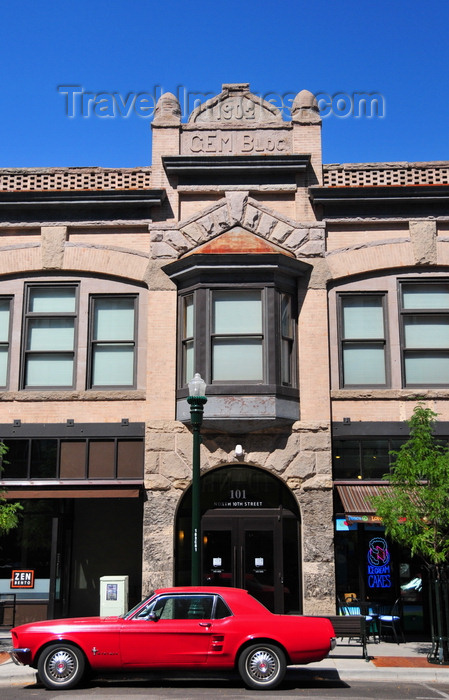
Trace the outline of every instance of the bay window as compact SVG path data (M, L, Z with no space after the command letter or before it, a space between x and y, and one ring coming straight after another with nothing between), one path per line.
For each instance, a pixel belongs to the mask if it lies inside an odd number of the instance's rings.
M298 304L298 279L309 269L306 264L287 255L276 253L226 253L217 245L218 253L197 254L186 256L166 265L163 269L178 287L178 336L177 419L188 422L189 418L186 400L189 380L198 371L206 382L208 399L206 423L238 432L289 423L298 420L299 412L297 326Z
M296 345L296 323L293 316L294 300L292 295L278 290L273 287L241 289L241 284L239 288L216 289L200 288L180 298L180 389L184 388L199 367L202 375L213 388L232 384L237 392L244 386L249 391L251 386L269 384L296 388L296 375L294 357Z

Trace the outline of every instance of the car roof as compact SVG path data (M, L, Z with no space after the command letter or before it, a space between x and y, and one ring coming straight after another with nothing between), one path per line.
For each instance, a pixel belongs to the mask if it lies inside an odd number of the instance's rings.
M227 602L234 613L249 613L261 615L265 613L271 615L269 611L245 589L229 587L209 586L184 586L178 587L161 588L154 591L154 595L167 594L197 594L220 595Z
M228 592L235 593L239 596L241 594L245 596L250 594L244 589L221 586L178 586L176 587L171 587L161 588L153 591L158 594L165 593L187 593L191 594L196 593L219 594L225 594Z

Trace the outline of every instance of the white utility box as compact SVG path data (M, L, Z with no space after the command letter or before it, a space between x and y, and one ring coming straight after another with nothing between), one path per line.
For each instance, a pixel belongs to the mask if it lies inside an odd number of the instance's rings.
M121 615L128 611L128 581L129 577L126 575L119 575L115 576L104 576L100 578L100 616L104 617Z

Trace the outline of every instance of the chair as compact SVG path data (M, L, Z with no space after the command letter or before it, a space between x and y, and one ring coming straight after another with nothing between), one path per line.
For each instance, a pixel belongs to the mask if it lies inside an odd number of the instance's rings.
M405 643L405 639L402 626L402 622L400 608L400 598L398 598L392 606L380 606L379 609L378 621L379 629L379 637L382 638L384 630L391 630L393 638L398 645L400 643L398 633L400 634L403 643Z
M367 633L368 631L368 637L372 635L375 642L376 636L375 621L373 615L362 612L360 606L350 604L352 605L340 605L340 614L348 616L361 616L365 618Z

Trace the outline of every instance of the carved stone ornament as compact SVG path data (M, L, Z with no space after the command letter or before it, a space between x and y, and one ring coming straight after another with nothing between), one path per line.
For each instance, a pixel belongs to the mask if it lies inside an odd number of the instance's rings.
M181 110L179 102L175 95L169 92L162 94L157 103L154 114L153 124L158 125L179 125L181 121Z
M296 123L309 124L320 124L321 120L318 103L313 93L307 90L301 90L296 96L293 102L292 109L291 108L292 121Z
M248 83L240 84L223 84L221 93L198 107L190 114L189 124L198 124L209 123L225 125L230 124L237 124L245 126L255 125L259 123L283 123L282 116L279 110L268 102L250 92Z

